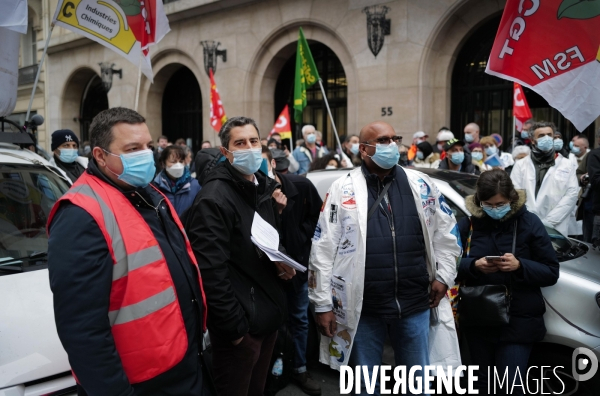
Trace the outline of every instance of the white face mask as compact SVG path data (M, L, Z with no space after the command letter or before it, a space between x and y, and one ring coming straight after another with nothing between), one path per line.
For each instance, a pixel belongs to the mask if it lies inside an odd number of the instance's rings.
M268 177L272 178L270 179L275 179L275 177L272 169L269 169L268 173Z
M182 163L178 162L178 163L166 168L167 173L173 177L177 179L183 176L185 165Z
M333 165L328 165L324 168L327 169L337 169L337 167Z

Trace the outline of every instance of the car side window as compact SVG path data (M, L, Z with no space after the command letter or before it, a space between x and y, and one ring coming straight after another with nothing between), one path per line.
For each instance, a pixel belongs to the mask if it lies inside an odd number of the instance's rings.
M452 200L447 197L444 197L446 202L447 202L456 218L457 223L458 222L463 218L468 217L468 215L459 208Z

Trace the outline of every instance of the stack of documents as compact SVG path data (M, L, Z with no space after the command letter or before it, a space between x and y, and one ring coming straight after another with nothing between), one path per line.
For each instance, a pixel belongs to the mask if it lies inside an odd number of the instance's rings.
M251 241L266 254L271 261L283 263L301 272L305 272L307 268L297 262L288 256L278 250L279 244L279 236L277 230L267 222L255 211L253 222L251 229Z

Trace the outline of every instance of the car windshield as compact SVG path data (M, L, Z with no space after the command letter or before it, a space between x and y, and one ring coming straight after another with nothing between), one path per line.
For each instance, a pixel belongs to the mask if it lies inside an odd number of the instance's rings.
M48 243L48 236L46 230L47 219L55 202L68 190L69 186L66 182L44 167L37 165L0 164L0 276L40 268L45 268Z

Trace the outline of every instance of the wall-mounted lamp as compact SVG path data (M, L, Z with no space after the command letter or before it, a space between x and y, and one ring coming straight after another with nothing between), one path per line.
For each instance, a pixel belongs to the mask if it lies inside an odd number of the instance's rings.
M204 63L205 71L208 75L210 74L209 70L212 68L214 74L216 74L217 64L217 57L221 56L224 63L227 61L227 49L219 50L218 47L220 43L213 40L200 41L203 47Z
M116 65L114 63L106 62L101 62L99 63L101 70L101 77L102 83L104 88L107 93L109 92L112 86L113 75L117 73L122 80L122 69L116 70L112 68Z
M363 11L367 16L368 45L371 51L374 55L376 57L383 45L385 35L390 35L391 31L391 20L384 17L389 10L389 7L376 5L363 8Z

